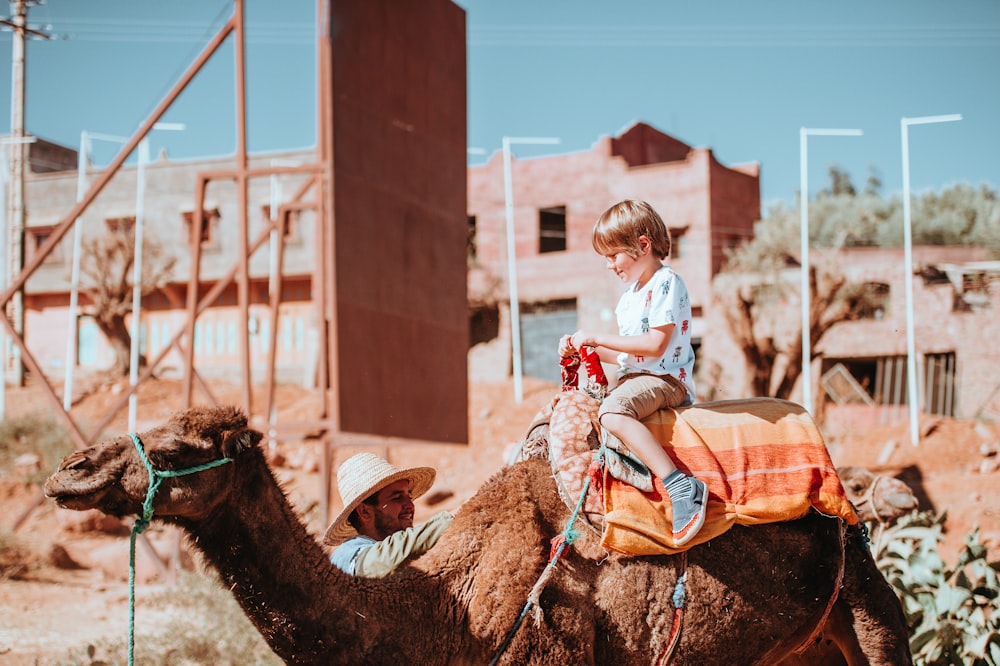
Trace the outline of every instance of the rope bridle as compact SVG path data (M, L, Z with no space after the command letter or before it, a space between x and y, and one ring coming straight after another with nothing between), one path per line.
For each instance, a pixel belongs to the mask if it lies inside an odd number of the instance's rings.
M152 519L154 513L153 500L156 492L165 478L178 477L210 469L231 462L231 458L226 457L188 468L177 470L157 470L152 464L145 452L141 441L138 435L134 433L128 433L149 474L149 484L142 508L142 513L133 523L130 538L129 580L128 662L128 666L132 666L134 662L134 626L135 604L135 545L137 536L147 529Z
M588 473L579 498L563 532L551 540L549 560L530 592L523 608L489 663L489 666L495 666L508 648L523 621L531 609L540 607L540 597L559 560L579 534L573 527L578 519L590 488L591 477ZM580 390L599 400L607 396L608 382L596 350L582 347L578 353L561 359L562 391ZM687 551L681 553L678 568L678 578L671 598L674 608L671 629L666 642L656 662L657 666L665 666L669 664L674 650L679 640L685 604L687 575ZM594 465L602 466L606 449L607 432L601 439L601 444L594 458ZM586 371L587 380L585 385L579 386L578 373L582 362Z

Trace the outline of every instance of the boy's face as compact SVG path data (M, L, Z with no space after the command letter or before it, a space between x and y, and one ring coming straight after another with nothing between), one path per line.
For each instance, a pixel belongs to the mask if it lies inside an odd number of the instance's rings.
M660 262L653 257L651 250L651 243L647 237L641 236L639 242L640 246L638 255L634 257L627 249L613 249L610 253L605 255L607 268L615 273L626 284L636 281L648 276L649 271L659 267Z
M637 262L626 250L620 250L605 256L607 268L615 273L623 282L628 283L634 281L631 276Z

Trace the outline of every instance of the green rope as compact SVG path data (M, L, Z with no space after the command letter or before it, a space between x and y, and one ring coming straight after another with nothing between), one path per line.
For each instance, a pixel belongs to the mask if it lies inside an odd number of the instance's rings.
M134 662L134 627L135 605L135 545L137 536L147 529L152 519L154 513L153 500L156 492L164 478L183 476L217 467L232 461L232 458L222 458L203 464L180 470L159 470L155 469L146 454L140 438L134 433L128 433L149 474L150 480L146 496L142 508L142 515L136 519L133 525L130 537L129 586L128 658L128 665L132 666Z
M531 608L535 605L535 599L539 598L544 584L547 580L567 546L571 545L578 535L578 531L573 528L584 505L590 486L590 477L589 472L585 479L581 494L564 530L561 535L562 539L559 543L535 585L529 594L528 599L517 619L506 635L498 649L489 663L489 666L495 666L507 649ZM595 458L596 463L603 465L606 446L607 435L606 432Z

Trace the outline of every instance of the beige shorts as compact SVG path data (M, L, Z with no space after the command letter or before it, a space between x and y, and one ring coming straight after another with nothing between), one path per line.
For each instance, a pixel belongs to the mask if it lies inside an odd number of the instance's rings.
M678 379L671 375L633 374L620 379L617 385L602 402L599 409L599 419L606 413L625 414L640 421L661 408L682 406L689 403L686 387Z

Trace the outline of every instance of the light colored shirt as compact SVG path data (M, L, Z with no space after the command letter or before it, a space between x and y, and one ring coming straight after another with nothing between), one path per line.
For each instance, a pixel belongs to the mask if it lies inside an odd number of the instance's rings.
M380 541L364 535L355 536L339 545L330 555L331 562L345 573L366 577L380 578L387 576L411 556L419 556L434 546L447 527L451 524L453 515L445 510L433 516L425 523L398 531Z
M695 388L692 375L695 358L691 341L692 311L690 297L683 279L668 266L662 266L642 288L637 288L637 283L630 284L621 297L615 310L620 336L643 335L653 328L674 324L673 332L666 350L662 356L654 357L622 353L618 355L619 379L627 374L644 373L660 375L670 374L680 380L688 390L690 401L695 399Z

